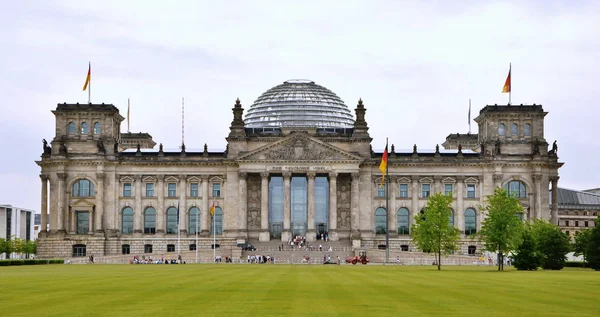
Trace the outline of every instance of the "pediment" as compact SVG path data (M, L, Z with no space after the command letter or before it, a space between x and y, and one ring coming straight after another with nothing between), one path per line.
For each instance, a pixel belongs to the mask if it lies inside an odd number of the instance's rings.
M452 184L456 183L456 180L454 178L450 177L447 177L442 180L442 183L447 184Z
M198 176L189 176L187 179L187 181L191 183L198 182L198 183L201 182L201 178Z
M94 206L95 204L92 202L86 199L78 199L71 204L69 205L73 208L90 208Z
M408 177L403 177L405 176L397 178L397 182L400 183L411 183L412 179Z
M344 160L363 161L361 157L343 150L312 137L305 134L297 133L299 134L293 134L283 139L240 156L237 160L264 160L271 161L275 160L298 161L311 161L334 160Z
M165 177L165 182L169 182L173 183L174 182L176 183L180 180L177 177L173 176L169 176Z
M466 178L464 182L467 183L478 183L479 181L479 179L475 177L470 177Z
M424 177L419 180L420 183L426 183L424 184L432 183L434 182L433 178L429 177Z
M120 179L120 182L125 183L132 183L136 180L131 176L127 175L126 176L122 176Z

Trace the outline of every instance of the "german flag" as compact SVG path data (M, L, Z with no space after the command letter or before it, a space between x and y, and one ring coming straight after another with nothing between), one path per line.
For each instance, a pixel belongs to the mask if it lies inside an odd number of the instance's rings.
M384 184L385 182L385 178L387 173L388 155L388 145L386 141L386 145L379 168L383 175L382 177L382 181L379 187L381 188Z
M215 202L213 202L212 206L209 211L212 217L213 215L214 217L215 209Z
M503 88L502 93L510 93L511 91L511 64L509 67L509 72L504 85Z
M91 80L91 61L89 64L88 72L87 74L85 83L83 87L82 91L85 91L88 87L89 84Z

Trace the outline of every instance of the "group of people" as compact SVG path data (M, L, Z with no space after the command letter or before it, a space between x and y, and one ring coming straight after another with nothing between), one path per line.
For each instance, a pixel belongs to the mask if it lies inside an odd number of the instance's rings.
M248 255L247 258L247 263L254 264L263 264L267 263L270 264L274 264L274 257L267 255Z
M157 259L155 260L150 257L146 258L145 256L140 257L136 255L130 260L130 264L186 264L186 262L182 260L181 254L180 256L179 254L178 259L166 259L162 256L161 259Z

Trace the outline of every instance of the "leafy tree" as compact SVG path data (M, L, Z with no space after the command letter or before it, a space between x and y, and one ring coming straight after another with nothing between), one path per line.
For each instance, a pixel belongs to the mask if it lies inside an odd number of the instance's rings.
M26 258L30 258L29 257L30 254L34 254L36 250L36 242L31 240L24 240L22 244L22 248L21 252L26 254Z
M600 271L600 216L596 222L597 225L592 229L587 246L587 261L590 267L597 271Z
M551 223L537 219L534 222L532 227L538 250L540 255L542 269L560 270L565 267L566 255L570 250L570 238L561 231L559 227Z
M6 253L8 259L8 243L6 239L2 238L0 238L0 256L2 253Z
M574 242L572 246L573 251L575 256L583 256L584 262L588 262L587 257L588 259L588 253L587 248L592 235L592 229L586 229L578 232L575 236Z
M437 193L429 197L428 201L423 213L415 216L415 224L412 225L411 231L413 240L422 251L427 252L432 252L436 254L438 270L441 270L441 255L450 254L456 250L460 234L459 230L450 225L450 218L452 214L450 206L452 202L452 198L441 193Z
M479 235L485 243L485 247L487 251L498 253L498 271L503 270L503 263L504 255L513 250L521 243L521 236L524 229L523 221L519 217L523 212L524 208L516 196L509 195L507 190L503 188L496 188L494 194L486 196L486 206L479 208L486 214Z
M513 265L519 270L536 270L540 263L540 259L536 244L531 228L527 227L522 234L522 241L516 249L515 251L516 253L513 257L514 260Z

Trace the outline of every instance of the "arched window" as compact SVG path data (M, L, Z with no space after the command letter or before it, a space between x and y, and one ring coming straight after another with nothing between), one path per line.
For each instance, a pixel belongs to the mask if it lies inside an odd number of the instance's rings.
M219 207L215 207L214 214L211 221L211 226L210 231L211 233L215 232L218 236L222 234L222 219L223 213L221 208Z
M84 122L81 125L81 134L88 134L89 132L89 127L88 123Z
M166 214L167 220L167 224L166 233L169 234L177 234L178 226L178 215L177 208L175 207L169 207L167 210L167 216Z
M527 123L524 126L524 135L527 136L531 136L531 124Z
M156 210L152 207L148 207L144 212L144 233L147 234L154 234L156 231Z
M101 134L101 124L99 122L95 122L94 125L94 134L97 135Z
M376 234L385 234L386 232L386 212L385 208L380 207L376 209L375 214L375 228Z
M403 234L405 235L409 234L409 211L408 209L403 207L398 210L397 217L397 222L398 234Z
M515 123L514 122L511 126L511 135L518 135L518 125Z
M189 211L188 232L188 234L196 234L200 229L200 212L199 208L195 207L191 207Z
M94 188L94 184L90 181L86 179L80 179L73 184L72 192L72 196L75 197L91 197L95 196Z
M450 209L451 213L449 217L449 225L452 229L454 226L454 218L455 214L453 209Z
M122 214L122 233L125 234L129 234L133 233L134 223L134 213L132 208L131 207L127 207L123 209Z
M476 233L477 231L477 226L476 211L472 208L467 208L465 211L465 235L471 235Z
M68 127L68 133L69 135L73 135L76 134L76 127L74 122L69 122Z
M518 198L526 198L527 196L527 192L525 183L518 181L514 180L509 182L505 185L505 189L507 190L508 194Z
M505 124L501 123L500 123L498 127L498 135L503 136L505 135Z

